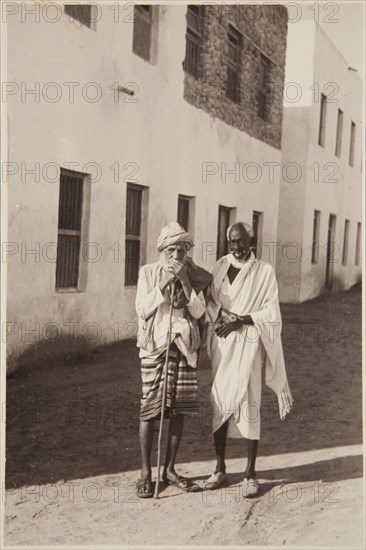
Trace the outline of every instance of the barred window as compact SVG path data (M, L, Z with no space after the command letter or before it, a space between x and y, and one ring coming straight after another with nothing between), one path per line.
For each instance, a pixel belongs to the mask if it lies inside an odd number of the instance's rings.
M230 221L231 213L232 209L224 206L220 205L218 215L218 225L217 248L217 259L221 258L224 255L228 253L227 229L230 225Z
M319 259L319 243L320 221L320 211L314 209L313 228L312 240L311 257L311 263L315 264L318 263Z
M343 244L342 261L342 265L347 265L348 251L349 230L350 221L349 220L345 220L344 231Z
M228 41L227 48L227 71L226 92L226 96L232 101L236 103L240 103L240 75L241 53L241 43L242 39L241 35L233 26L229 25L228 36L227 34Z
M318 144L323 147L324 147L325 143L325 135L326 123L327 101L327 97L323 94L321 94L320 109L319 130L318 140Z
M355 253L355 265L358 266L360 265L361 245L361 224L359 221L357 224L356 240Z
M201 41L201 6L192 5L188 5L187 10L186 52L183 67L186 72L198 79L199 74L199 64Z
M337 247L335 240L337 218L335 214L330 214L329 216L327 237L326 254L325 263L326 261L325 287L328 290L332 290L333 280L333 271L334 265L340 261L336 256L335 251Z
M142 209L143 187L131 184L127 184L126 210L125 251L125 286L136 286L137 284L140 261L141 245L141 231Z
M258 258L258 251L260 254L261 242L262 238L263 220L263 212L253 211L252 222L252 227L254 235L251 244L253 252ZM258 250L259 247L259 252Z
M56 264L56 289L77 289L79 285L79 271L81 240L83 200L84 182L85 174L62 169L61 168L59 198L58 229L57 255Z
M337 127L336 140L335 155L338 157L342 156L341 155L342 140L343 126L343 111L339 109L338 108Z
M81 24L91 28L92 20L92 6L87 4L65 4L64 9L65 13L69 15L72 18L80 22Z
M153 9L151 5L135 5L134 10L133 42L133 51L134 53L147 61L150 61L151 38L152 28L152 11Z
M259 78L258 101L258 113L259 117L266 121L268 119L269 101L269 93L268 86L270 71L270 67L271 63L269 59L268 60L262 53L260 57L259 72Z
M351 126L350 141L349 160L349 164L350 166L354 166L354 157L355 143L356 125L352 120L351 122Z

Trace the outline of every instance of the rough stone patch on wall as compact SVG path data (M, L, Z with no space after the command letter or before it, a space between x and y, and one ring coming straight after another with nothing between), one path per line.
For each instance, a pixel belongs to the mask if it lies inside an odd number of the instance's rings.
M191 104L258 139L280 150L281 137L287 30L287 11L284 6L272 5L265 6L255 5L248 6L226 5L222 6L206 6L202 8L201 25L201 47L199 60L198 79L186 72L184 88L184 98ZM240 100L237 104L226 97L227 45L227 35L230 24L242 34L241 57L239 68ZM263 120L257 113L257 106L259 83L259 68L262 54L271 60L268 81L268 111L267 120Z

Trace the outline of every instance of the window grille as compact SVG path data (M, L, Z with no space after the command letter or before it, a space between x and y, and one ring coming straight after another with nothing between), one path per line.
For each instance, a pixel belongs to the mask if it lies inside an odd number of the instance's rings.
M355 265L358 266L360 265L360 261L361 243L361 222L357 223L356 243L355 252Z
M325 136L326 122L327 100L326 96L323 94L321 94L320 110L319 131L318 140L318 144L323 147L325 146Z
M355 143L356 125L352 120L351 122L351 126L350 143L349 160L349 164L350 166L354 166L354 157Z
M345 220L344 231L343 245L342 260L342 264L347 266L348 250L349 228L350 223L349 220Z
M311 262L314 264L318 263L319 259L319 241L320 219L320 211L316 210L314 210L313 226L312 245Z
M336 140L335 155L338 157L342 156L341 155L342 140L343 126L343 114L342 110L338 109L337 126Z
M82 220L83 198L84 175L80 173L61 169L59 197L58 230L57 255L56 264L56 289L74 288L78 288L81 238Z
M269 97L268 89L270 68L270 60L262 54L261 55L259 67L259 79L258 102L258 114L263 120L267 120L268 117Z
M141 232L141 225L142 203L143 189L137 185L127 184L126 210L125 253L125 286L136 286L137 284L140 260Z
M227 47L227 71L226 92L226 96L232 101L236 103L240 103L240 82L239 78L241 58L241 42L242 38L239 32L233 27L230 24L227 37L228 38Z
M183 66L185 71L196 78L199 76L199 62L201 42L201 6L188 5L187 14L186 48L185 58Z

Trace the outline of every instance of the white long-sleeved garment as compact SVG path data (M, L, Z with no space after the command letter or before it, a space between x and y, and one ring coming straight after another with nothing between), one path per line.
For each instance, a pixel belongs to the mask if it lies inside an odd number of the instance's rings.
M159 282L164 270L164 262L156 262L156 263L144 265L140 270L137 288L136 301L136 309L139 319L139 330L144 330L144 323L146 319L156 311L153 330L154 350L150 351L140 348L139 358L151 357L152 358L159 356L166 347L167 343L170 303L169 286L163 294L159 287ZM174 341L178 348L186 358L189 366L193 367L197 367L197 351L192 349L191 340L191 327L186 317L185 308L173 308L172 321L172 332L171 341ZM205 312L205 303L202 291L198 294L192 289L189 302L186 306L191 316L195 319L199 319Z

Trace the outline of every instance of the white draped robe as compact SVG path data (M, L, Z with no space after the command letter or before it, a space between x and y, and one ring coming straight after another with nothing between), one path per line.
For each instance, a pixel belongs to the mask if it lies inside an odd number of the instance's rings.
M229 420L228 437L244 437L250 439L260 439L261 374L261 365L265 366L265 382L278 396L280 417L284 418L289 411L293 402L287 379L281 339L282 324L278 298L278 288L274 271L271 265L256 259L253 254L243 265L231 285L227 273L233 259L231 255L224 256L215 265L212 271L213 279L210 289L210 297L207 309L209 325L207 341L207 350L211 362L213 381L210 399L213 409L213 433L226 421ZM241 316L250 315L255 325L245 325L225 338L219 337L214 332L213 325L218 317L221 307Z

